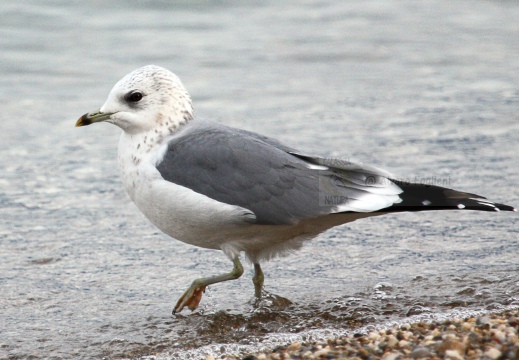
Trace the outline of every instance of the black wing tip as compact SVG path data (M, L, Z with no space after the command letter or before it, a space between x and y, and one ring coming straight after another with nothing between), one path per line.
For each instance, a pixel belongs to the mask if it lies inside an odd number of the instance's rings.
M400 195L402 201L384 210L389 212L396 211L416 211L439 210L464 210L487 211L510 211L515 212L518 210L512 206L493 202L482 196L441 187L429 185L410 183L398 183L403 191Z
M517 212L517 209L511 206L502 204L495 204L496 210L497 211L508 211Z
M466 208L471 211L471 207L476 208L473 210L494 211L511 211L516 213L517 209L511 206L503 204L491 202L485 198L480 197L476 198L470 198L466 200L471 202ZM461 205L466 205L462 201L458 208Z

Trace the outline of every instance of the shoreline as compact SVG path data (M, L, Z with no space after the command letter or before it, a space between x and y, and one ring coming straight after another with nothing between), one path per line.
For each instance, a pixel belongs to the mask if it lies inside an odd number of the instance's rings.
M272 360L295 359L378 359L387 360L428 358L457 360L468 359L489 359L493 360L502 359L519 360L519 310L515 309L494 313L489 313L462 319L454 317L450 320L427 323L423 322L396 325L385 330L374 330L366 334L351 334L321 342L311 342L305 343L295 342L286 346L279 346L271 350L253 354L235 355L224 355L219 357L207 356L204 360L214 360L218 359L231 360Z

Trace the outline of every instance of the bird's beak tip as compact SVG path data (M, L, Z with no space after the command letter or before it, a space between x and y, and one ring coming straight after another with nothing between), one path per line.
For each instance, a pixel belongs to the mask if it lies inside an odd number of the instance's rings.
M107 113L100 112L100 110L89 113L87 113L80 117L77 121L75 125L77 127L86 126L96 122L100 122L108 120L114 113L109 112Z
M84 126L92 124L91 123L91 122L88 118L89 113L86 113L78 119L75 125L75 127L80 127Z

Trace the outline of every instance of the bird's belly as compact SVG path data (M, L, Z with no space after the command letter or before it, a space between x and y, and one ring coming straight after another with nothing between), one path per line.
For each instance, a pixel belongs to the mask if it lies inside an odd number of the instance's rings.
M200 247L212 249L220 249L230 255L243 251L249 254L269 254L261 258L269 258L282 252L300 247L301 239L306 239L315 236L314 231L299 225L258 225L250 221L253 215L247 209L219 202L182 186L166 181L161 178L149 179L141 179L132 183L132 189L127 188L129 195L140 210L148 219L164 233L180 241Z
M240 207L221 203L206 196L179 185L161 179L156 179L141 181L137 184L130 196L134 202L147 218L162 231L175 239L200 247L216 249L220 249L221 245L242 235L245 228L250 227L250 222L246 221L253 215L247 210Z

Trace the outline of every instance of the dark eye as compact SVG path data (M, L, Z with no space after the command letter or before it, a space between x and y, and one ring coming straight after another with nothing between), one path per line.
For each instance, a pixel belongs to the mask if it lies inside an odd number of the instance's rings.
M129 102L135 103L140 101L143 97L143 95L141 92L137 91L134 91L128 94L127 93L126 100Z

